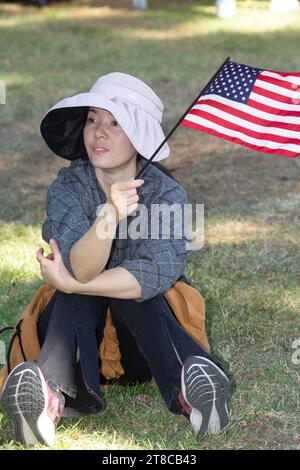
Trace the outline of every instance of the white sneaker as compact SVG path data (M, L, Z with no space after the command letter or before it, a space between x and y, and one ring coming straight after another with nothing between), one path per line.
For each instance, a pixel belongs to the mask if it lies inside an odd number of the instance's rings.
M182 397L178 399L186 417L188 417L196 434L218 434L229 424L229 414L226 403L228 398L230 387L229 380L223 371L214 363L205 357L195 356L189 356L185 361L183 365L181 383L182 387ZM183 396L185 403L181 401Z

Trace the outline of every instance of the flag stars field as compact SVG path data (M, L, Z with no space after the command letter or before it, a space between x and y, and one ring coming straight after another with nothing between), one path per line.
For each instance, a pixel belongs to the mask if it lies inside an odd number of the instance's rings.
M216 136L248 147L256 151L294 158L300 155L300 126L299 122L300 114L300 92L295 90L300 83L300 73L278 72L236 63L228 59L221 68L213 82L203 92L182 121L181 125L197 130L209 133Z

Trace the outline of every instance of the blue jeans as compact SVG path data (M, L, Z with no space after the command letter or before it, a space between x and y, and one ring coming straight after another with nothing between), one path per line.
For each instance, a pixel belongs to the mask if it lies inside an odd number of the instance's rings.
M78 416L101 411L104 407L104 401L99 385L107 381L99 373L100 360L98 356L98 348L103 337L107 308L110 308L113 322L117 332L121 356L121 363L125 373L117 382L123 383L139 383L147 381L153 377L169 410L176 414L181 414L176 399L181 387L181 370L183 361L190 355L204 356L221 366L188 335L180 325L162 294L140 303L135 301L77 294L65 294L57 290L41 315L38 324L38 335L42 348L38 363L47 380L54 382L65 393L66 401L65 416Z

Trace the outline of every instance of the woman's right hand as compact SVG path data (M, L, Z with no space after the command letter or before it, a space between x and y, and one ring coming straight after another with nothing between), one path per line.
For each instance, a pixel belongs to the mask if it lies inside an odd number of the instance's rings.
M137 209L138 205L139 196L137 192L137 188L141 186L145 181L141 179L136 180L132 180L123 182L119 182L112 184L110 192L110 196L107 202L113 205L116 211L116 216L119 221L125 218Z

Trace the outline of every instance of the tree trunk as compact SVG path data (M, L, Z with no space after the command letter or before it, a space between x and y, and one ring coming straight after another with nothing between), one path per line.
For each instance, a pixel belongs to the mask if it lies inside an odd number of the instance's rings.
M237 15L237 11L236 0L216 0L217 15L219 18L228 19L235 17Z
M298 0L270 0L269 7L269 11L273 12L274 13L282 13L290 11L294 11L299 8L299 4Z

